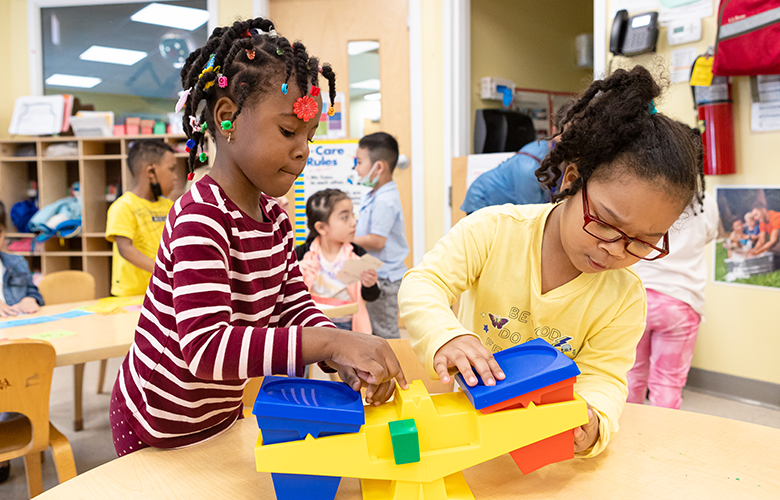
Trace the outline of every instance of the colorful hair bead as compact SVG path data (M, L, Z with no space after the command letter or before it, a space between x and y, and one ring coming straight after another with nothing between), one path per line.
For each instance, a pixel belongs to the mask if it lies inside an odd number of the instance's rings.
M649 103L648 110L649 114L652 115L656 114L657 112L657 110L655 106L654 101L652 101Z
M196 144L194 140L192 139L188 139L186 143L186 147L189 149L190 149L194 148Z
M207 160L207 155L205 152L201 152L199 155L199 159L201 163L205 163Z
M255 50L253 49L245 49L247 57L250 60L254 60L256 55Z
M315 86L312 86L310 92L311 95L314 96L318 96L320 93L320 88Z
M232 128L232 122L229 120L225 120L221 122L221 126L222 130L228 130Z
M288 85L287 83L283 83L281 89L282 93L285 95L287 95L288 91Z
M277 47L276 49L276 53L278 56L282 56L284 53L283 49L281 47Z
M294 104L293 110L297 117L305 122L307 122L318 114L318 104L311 96L304 96L299 98L298 98Z
M183 91L178 100L175 107L175 111L176 113L180 112L186 103L192 90L192 86L190 88L184 91Z
M228 85L228 81L226 76L220 74L218 77L218 84L220 88L226 88Z
M335 108L332 106L331 105L328 109L327 113L330 117L334 116L335 112Z
M187 179L188 181L192 181L194 178L194 172L190 172L189 174L188 172Z
M201 132L204 134L207 129L207 124L205 121L201 126Z

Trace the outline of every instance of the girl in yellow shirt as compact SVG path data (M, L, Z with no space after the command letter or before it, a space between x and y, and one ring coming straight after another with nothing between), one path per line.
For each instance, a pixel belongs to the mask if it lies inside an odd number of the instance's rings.
M491 353L537 338L543 338L575 361L581 372L574 389L589 403L589 422L575 430L575 449L581 457L600 453L618 427L617 422L627 397L626 374L633 364L636 346L644 329L646 297L641 282L630 266L641 259L655 260L669 253L667 231L687 206L700 201L705 183L698 167L702 148L689 129L655 110L653 101L662 91L646 68L639 66L629 71L619 70L605 80L595 81L566 115L558 142L537 171L538 180L549 189L562 184L552 198L554 205L506 205L479 210L459 223L405 276L399 294L400 311L414 347L432 377L449 382L451 369L460 371L469 385L477 384L476 372L488 386L505 377ZM458 319L449 307L461 296Z

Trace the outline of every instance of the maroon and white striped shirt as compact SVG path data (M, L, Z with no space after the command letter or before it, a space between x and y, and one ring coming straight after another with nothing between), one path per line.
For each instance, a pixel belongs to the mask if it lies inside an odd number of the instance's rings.
M175 203L168 217L132 346L120 369L117 385L118 409L143 443L162 448L180 447L202 441L226 430L242 412L242 392L248 378L274 374L301 376L301 327L334 326L315 306L303 281L294 251L294 241L288 217L272 198L263 196L261 206L266 222L258 222L242 212L207 175Z

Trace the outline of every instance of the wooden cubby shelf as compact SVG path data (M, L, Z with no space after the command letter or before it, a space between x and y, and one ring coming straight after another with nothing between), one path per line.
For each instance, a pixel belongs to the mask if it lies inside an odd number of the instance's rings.
M37 243L34 252L16 252L26 257L32 269L47 273L65 270L83 270L93 275L96 282L96 297L110 296L112 246L105 238L107 208L112 204L106 198L107 185L119 186L118 195L132 188L133 182L127 163L127 153L130 143L136 140L151 139L164 140L176 150L179 183L171 197L175 199L183 193L186 180L186 165L188 154L183 151L187 138L183 135L146 135L97 138L63 137L19 138L0 141L0 197L6 208L6 240L34 237L35 235L17 232L10 218L11 207L16 203L30 198L31 190L36 190L39 208L70 195L70 186L79 181L82 201L82 232L79 236L61 241L55 237L43 243ZM46 156L48 146L69 142L76 143L78 154L59 157Z

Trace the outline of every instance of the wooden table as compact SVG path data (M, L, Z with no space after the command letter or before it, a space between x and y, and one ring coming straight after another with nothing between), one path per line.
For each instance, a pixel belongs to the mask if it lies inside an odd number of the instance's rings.
M44 323L0 329L0 339L22 339L33 335L56 330L68 330L77 334L48 340L56 348L56 366L64 366L73 365L77 367L74 374L75 383L74 402L74 428L77 432L83 429L82 405L83 363L125 356L134 338L134 334L140 315L139 311L130 311L116 314L100 314L96 313L71 319L64 319ZM6 318L0 321L6 321L53 315L95 305L99 301L94 300L41 307L36 314ZM355 303L340 306L318 305L325 315L332 318L355 313L359 306Z
M643 500L652 498L667 499L780 499L780 430L701 414L628 404L621 420L621 430L601 455L591 459L577 459L551 465L523 477L509 456L505 455L466 470L464 475L476 499L556 499ZM257 436L255 420L246 419L238 422L224 434L202 444L179 450L144 449L100 466L46 492L38 498L45 500L122 498L127 499L164 499L171 498L204 499L222 498L255 500L275 498L270 474L255 472L253 450ZM335 499L361 499L359 480L345 477Z

